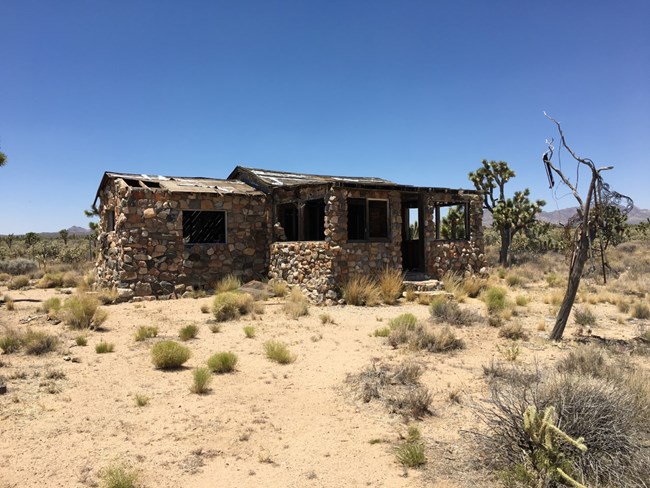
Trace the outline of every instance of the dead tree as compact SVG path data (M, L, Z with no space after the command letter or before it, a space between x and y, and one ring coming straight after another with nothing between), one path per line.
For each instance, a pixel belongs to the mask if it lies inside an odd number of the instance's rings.
M594 244L597 239L600 243L597 248L600 253L604 276L606 268L605 251L605 245L602 239L608 224L606 217L608 213L607 208L616 207L626 214L632 209L633 204L630 198L610 190L609 185L603 181L601 173L614 168L611 166L597 167L591 159L579 157L567 144L560 123L545 113L546 117L555 124L560 136L560 149L564 147L577 163L577 175L583 166L588 169L590 176L586 197L582 198L577 187L577 183L572 183L562 170L552 162L554 151L553 140L547 142L548 148L543 156L543 160L551 188L555 185L554 174L569 188L578 204L576 215L573 220L577 224L574 236L573 248L566 291L556 319L550 338L556 341L561 339L578 290L586 262L595 249Z

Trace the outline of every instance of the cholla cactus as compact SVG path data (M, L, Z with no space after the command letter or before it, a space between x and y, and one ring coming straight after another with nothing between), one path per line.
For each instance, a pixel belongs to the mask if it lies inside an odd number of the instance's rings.
M557 427L554 422L555 410L553 406L547 407L543 413L537 411L536 406L530 405L523 414L524 429L535 446L533 461L535 466L539 470L549 472L553 475L557 475L571 486L578 488L587 488L565 472L571 468L571 464L564 454L554 443L554 439L559 439L570 444L580 451L585 452L587 448L582 437L574 439Z

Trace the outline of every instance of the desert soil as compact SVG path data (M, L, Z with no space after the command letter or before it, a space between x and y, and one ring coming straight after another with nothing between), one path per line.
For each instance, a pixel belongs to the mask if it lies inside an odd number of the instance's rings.
M76 331L48 321L38 309L40 302L52 296L66 297L60 291L34 289L10 292L17 308L12 312L0 307L0 325L24 330L28 327L59 335L63 343L57 352L36 356L19 353L0 355L0 374L6 378L8 392L0 397L0 487L76 487L99 486L101 468L123 461L138 469L143 487L421 487L497 486L494 477L473 465L473 446L465 432L477 426L471 405L487 396L488 384L482 368L492 360L505 361L503 352L510 342L498 336L498 330L485 324L454 329L467 348L443 355L388 346L385 338L373 337L373 331L401 313L411 312L421 320L429 320L428 307L414 303L364 308L348 306L310 307L310 314L297 320L288 318L282 309L282 298L266 301L264 314L224 323L221 332L212 333L207 325L211 315L200 312L201 305L211 305L211 298L129 303L108 306L109 317L101 330L88 332L88 346L75 346ZM396 460L394 450L407 428L405 420L375 400L365 403L345 380L348 375L358 373L374 361L396 364L406 358L413 358L427 368L421 382L433 392L432 414L417 422L426 444L427 464L421 469L404 469ZM573 347L574 324L568 326L564 343L552 344L545 338L553 320L541 297L549 291L543 282L509 290L509 298L522 294L534 298L527 306L516 308L516 315L509 320L522 323L529 337L521 342L517 364L547 367ZM148 350L159 339L177 339L181 326L199 324L199 335L186 343L193 355L183 369L167 372L154 369ZM234 351L240 359L235 373L214 376L209 393L201 395L191 393L192 368L204 365L208 357L218 351ZM605 337L629 339L638 333L639 323L627 319L618 323L621 314L613 304L592 305L599 321L593 332ZM272 338L288 344L297 361L283 366L266 359L262 344ZM142 325L159 327L159 337L135 343L133 334ZM102 340L116 345L113 353L96 354L95 345ZM483 302L469 298L462 305L486 314ZM241 329L246 325L255 325L257 336L248 340ZM149 396L148 405L136 406L135 394ZM47 380L48 372L64 372L65 378ZM320 314L330 314L335 323L321 324Z

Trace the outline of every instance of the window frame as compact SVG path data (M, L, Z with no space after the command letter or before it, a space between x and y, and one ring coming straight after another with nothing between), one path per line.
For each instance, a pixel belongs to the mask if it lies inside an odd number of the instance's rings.
M181 215L183 232L182 238L184 245L201 245L206 244L210 245L221 244L228 244L228 212L224 210L199 210L185 209L181 211ZM185 214L187 213L197 214L218 213L223 214L223 241L190 241L190 236L186 236L185 229Z
M469 241L471 236L471 227L469 217L470 203L462 201L460 202L440 203L436 203L434 207L435 229L435 240L437 241L454 242ZM443 207L448 207L453 208L454 207L463 206L464 208L463 221L465 229L465 237L457 239L446 239L441 236L442 220L440 216L440 209Z
M390 199L385 198L348 197L346 201L348 206L347 213L348 222L347 223L347 238L348 242L391 242L390 213ZM386 211L386 221L385 226L387 235L379 237L370 237L370 202L384 202ZM350 238L349 204L350 200L364 201L364 223L363 238Z

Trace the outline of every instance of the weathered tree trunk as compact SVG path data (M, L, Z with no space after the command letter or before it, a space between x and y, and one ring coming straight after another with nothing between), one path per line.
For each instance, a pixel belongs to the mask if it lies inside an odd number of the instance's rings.
M501 246L499 254L499 264L505 267L509 266L509 261L508 257L512 236L509 228L501 229L500 236L501 234Z
M550 337L553 340L557 341L561 339L577 294L585 264L587 260L589 249L589 241L587 233L587 229L583 229L573 255L566 292L557 316L555 325Z

